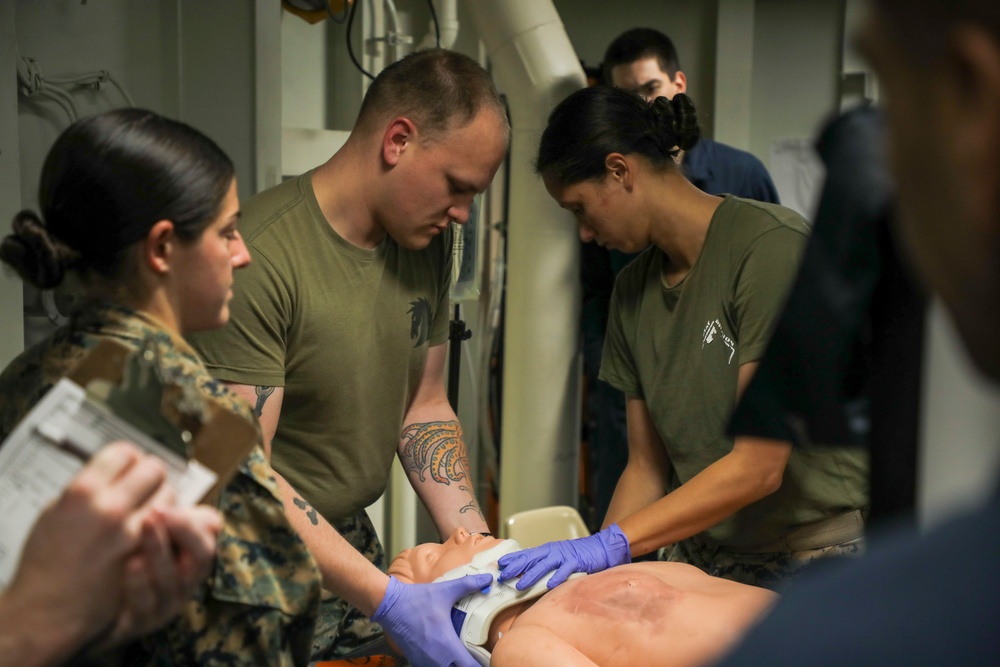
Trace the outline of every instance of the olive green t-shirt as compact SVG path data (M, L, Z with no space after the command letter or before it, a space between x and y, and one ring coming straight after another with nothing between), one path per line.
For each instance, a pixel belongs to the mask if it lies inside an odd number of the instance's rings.
M649 248L619 274L613 293L600 377L628 395L644 399L672 465L670 492L731 451L734 441L725 435L725 427L735 404L739 366L761 358L798 269L809 231L806 221L789 208L726 196L712 218L701 254L684 280L669 288L662 279L664 253L656 247ZM780 489L699 535L706 542L740 547L765 543L787 534L791 528L867 505L866 460L863 450L840 448L793 449Z
M399 441L403 417L422 374L429 348L447 340L452 238L450 232L436 237L427 248L416 252L399 247L388 235L375 249L360 249L341 238L324 218L314 194L310 172L252 197L242 207L241 231L253 258L250 266L236 273L229 325L219 330L191 337L210 371L221 380L255 386L283 386L284 394L278 426L272 444L272 464L302 496L328 520L347 518L375 501L384 490Z

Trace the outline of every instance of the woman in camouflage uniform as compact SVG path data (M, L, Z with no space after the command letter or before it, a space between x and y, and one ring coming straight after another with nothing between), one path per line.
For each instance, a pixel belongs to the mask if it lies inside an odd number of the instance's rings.
M250 257L236 228L239 212L233 163L212 141L188 126L140 109L122 109L87 118L72 125L57 139L44 164L40 186L40 217L29 211L19 213L0 248L0 258L38 289L54 288L70 270L80 277L87 298L63 327L16 358L0 376L0 438L4 438L55 382L70 372L97 343L110 338L133 348L153 346L162 378L190 385L254 422L250 408L213 379L183 337L190 332L219 327L226 323L234 269L248 265ZM223 520L213 572L172 623L120 650L115 659L129 665L302 665L308 661L321 584L315 562L285 517L272 474L257 444L242 464L218 501Z

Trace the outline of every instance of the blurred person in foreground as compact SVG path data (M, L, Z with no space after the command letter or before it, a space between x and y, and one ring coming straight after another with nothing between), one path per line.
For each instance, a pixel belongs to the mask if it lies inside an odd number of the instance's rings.
M894 226L918 274L946 305L972 363L991 381L1000 380L1000 4L986 0L875 0L858 42L878 73L887 101L890 164L897 182L899 214ZM935 664L992 665L997 663L996 635L1000 616L1000 496L995 492L978 507L956 516L921 534L905 528L871 541L871 552L861 560L818 571L789 590L770 615L721 664L726 665L834 665ZM958 433L951 446L958 457L966 445Z

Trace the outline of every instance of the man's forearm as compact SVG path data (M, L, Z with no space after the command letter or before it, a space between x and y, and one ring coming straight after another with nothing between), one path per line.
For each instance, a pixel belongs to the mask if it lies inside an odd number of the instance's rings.
M312 507L303 498L281 475L275 472L287 516L316 560L322 576L324 588L345 599L369 617L373 614L384 596L389 578L370 562L339 534L337 530Z
M459 526L473 532L483 532L489 530L474 492L469 462L460 424L455 418L439 421L427 421L408 423L401 433L399 452L400 460L412 485L432 516L440 535L447 538Z
M271 467L278 484L285 513L315 559L321 572L324 588L343 598L367 615L372 615L383 598L388 584L388 577L365 558L294 489L283 476ZM246 401L260 421L263 448L270 462L271 444L278 426L284 395L284 387L244 385L226 382L227 387Z

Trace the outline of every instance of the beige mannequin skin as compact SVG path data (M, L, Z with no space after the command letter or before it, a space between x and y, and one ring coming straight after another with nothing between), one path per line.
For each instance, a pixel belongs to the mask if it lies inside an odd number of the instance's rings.
M773 592L711 576L688 564L662 562L646 562L625 565L571 580L536 599L511 606L498 615L491 626L487 648L492 652L492 667L557 665L570 667L581 666L622 667L640 664L661 667L681 667L707 664L725 652L778 598ZM472 560L473 556L497 545L501 540L457 529L444 544L423 544L400 553L391 564L388 573L406 583L426 583Z

